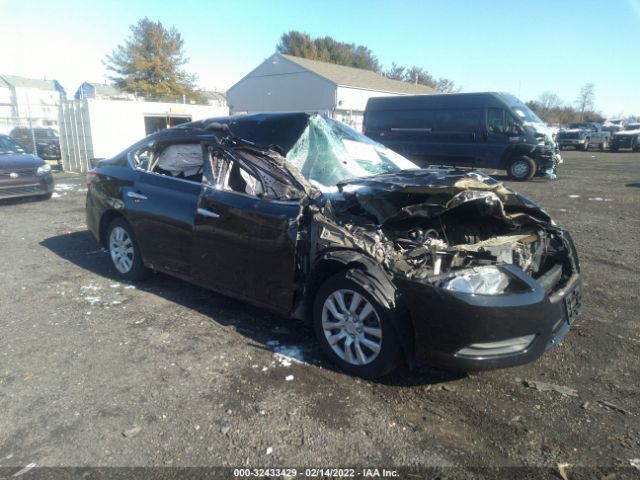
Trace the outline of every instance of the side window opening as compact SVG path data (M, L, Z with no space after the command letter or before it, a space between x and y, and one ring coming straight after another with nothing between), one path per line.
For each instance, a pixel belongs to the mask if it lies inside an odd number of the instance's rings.
M208 166L205 171L205 181L216 188L254 196L260 196L264 194L264 189L260 179L237 161L224 152L213 148L209 148L209 156L210 170Z
M488 108L487 125L489 133L512 136L518 134L517 122L502 108Z
M204 163L201 144L171 144L160 149L157 156L150 165L150 171L160 174L192 181L200 183L202 180Z
M226 190L253 196L284 200L300 199L300 193L283 174L254 152L247 151L242 149L235 149L231 152L211 145L208 149L207 161L204 167L204 182L217 189Z

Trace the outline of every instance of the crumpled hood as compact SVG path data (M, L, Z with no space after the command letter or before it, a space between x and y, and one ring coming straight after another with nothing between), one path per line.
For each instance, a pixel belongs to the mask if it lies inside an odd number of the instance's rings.
M467 202L479 200L488 204L500 205L503 217L517 223L520 215L526 213L529 219L532 215L543 223L551 223L551 217L533 201L505 186L500 182L481 172L451 168L427 168L380 175L340 182L337 187L344 198L357 201L363 209L375 216L379 225L399 222L413 217L432 218Z
M13 170L35 168L42 166L45 162L40 158L31 154L7 154L5 155L0 155L0 170Z

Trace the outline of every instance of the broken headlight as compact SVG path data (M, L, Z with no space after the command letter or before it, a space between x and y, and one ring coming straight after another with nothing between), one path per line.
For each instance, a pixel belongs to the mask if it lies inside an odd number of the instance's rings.
M504 293L511 281L511 277L495 266L482 266L480 267L468 268L450 272L454 275L446 280L439 286L445 289L465 293L483 295L498 295Z

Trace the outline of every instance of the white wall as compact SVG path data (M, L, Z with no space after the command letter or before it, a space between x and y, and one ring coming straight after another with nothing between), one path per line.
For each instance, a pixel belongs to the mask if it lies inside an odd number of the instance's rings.
M287 112L296 111L319 112L327 112L335 109L336 95L336 88L335 84L308 71L296 64L278 56L273 55L227 91L227 100L231 113Z
M369 90L352 87L338 86L337 93L337 106L334 114L334 118L362 132L364 111L369 98L384 96L397 96L402 94Z
M192 121L208 118L228 115L228 109L214 106L148 102L88 99L80 101L70 101L63 104L60 109L60 134L64 169L83 172L90 168L89 161L93 158L110 158L146 136L144 116L190 116Z
M339 86L337 90L337 104L336 108L339 110L353 110L361 112L364 112L368 99L373 97L390 96L398 96L403 94L370 90L343 86Z
M93 99L89 99L88 102L94 158L109 158L146 136L144 117L154 115L173 115L180 116L187 115L191 116L191 120L195 120L228 115L228 110L222 107L210 106L165 103L126 101L116 101Z

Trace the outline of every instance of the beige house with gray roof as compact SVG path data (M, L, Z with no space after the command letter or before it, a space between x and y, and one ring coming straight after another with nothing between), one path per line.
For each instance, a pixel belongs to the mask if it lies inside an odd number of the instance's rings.
M323 113L361 130L364 109L369 98L379 96L422 94L433 94L438 93L433 88L389 79L372 71L349 67L276 53L262 63L227 91L227 102L231 113L283 112L300 111Z
M38 79L0 73L0 133L9 133L13 127L19 126L48 127L57 127L58 121L58 109L61 101L65 95L64 89L56 80Z

